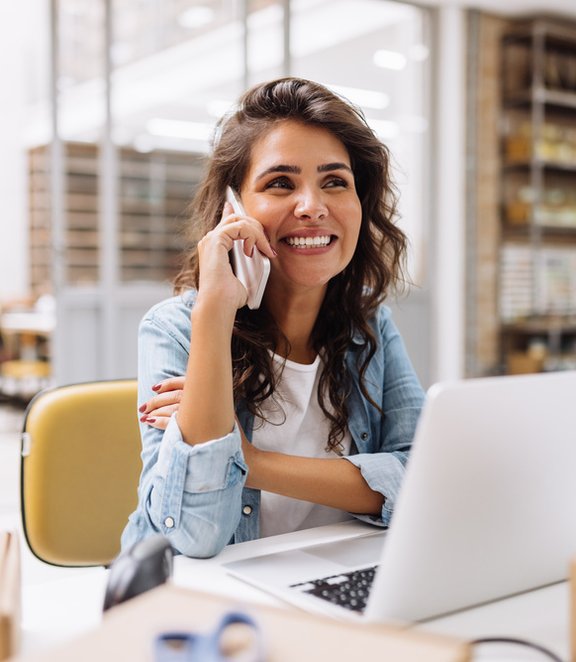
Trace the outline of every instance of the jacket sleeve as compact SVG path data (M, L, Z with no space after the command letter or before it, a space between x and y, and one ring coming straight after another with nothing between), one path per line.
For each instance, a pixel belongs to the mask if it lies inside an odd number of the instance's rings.
M371 411L372 424L366 434L370 437L363 449L362 440L354 440L360 452L345 458L358 467L370 488L382 494L385 498L380 518L360 515L355 516L382 526L389 525L403 480L410 449L424 400L424 392L413 368L400 333L392 320L388 308L382 308L378 320L378 339L380 346L366 373L367 386L371 396L382 407L382 415L364 399L363 404L365 409Z
M231 539L241 515L241 496L247 472L241 449L241 437L237 426L225 437L194 446L185 443L178 427L177 414L173 414L165 431L155 429L145 424L140 423L142 442L142 471L138 491L138 505L121 537L123 549L157 531L165 535L177 552L194 557L208 557L217 554ZM143 403L153 395L152 386L166 378L185 374L189 350L189 307L179 311L177 306L167 306L144 318L139 329L139 404Z

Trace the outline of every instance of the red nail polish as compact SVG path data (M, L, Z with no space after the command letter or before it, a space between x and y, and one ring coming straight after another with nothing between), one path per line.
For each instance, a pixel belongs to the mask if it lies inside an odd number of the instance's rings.
M146 421L147 423L151 424L155 422L156 422L156 418L147 418Z
M161 388L161 384L157 384L153 386L152 385L152 389L153 391L157 391Z
M144 404L139 407L138 411L142 413L146 410L146 404Z

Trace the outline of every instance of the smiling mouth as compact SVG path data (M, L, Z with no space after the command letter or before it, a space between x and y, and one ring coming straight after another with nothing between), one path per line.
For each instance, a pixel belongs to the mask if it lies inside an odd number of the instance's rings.
M305 237L297 237L295 236L287 237L282 240L290 246L298 248L319 248L328 246L335 237L332 235L323 235L325 236Z

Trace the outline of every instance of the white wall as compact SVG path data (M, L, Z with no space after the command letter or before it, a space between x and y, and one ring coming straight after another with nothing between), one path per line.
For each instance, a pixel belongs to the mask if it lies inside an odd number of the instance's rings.
M464 306L466 269L465 236L466 221L464 200L465 188L465 72L466 60L465 11L454 5L445 5L438 8L436 43L436 78L433 89L434 112L436 116L431 170L435 173L434 181L435 217L432 240L432 336L431 381L453 380L464 377L465 327Z
M0 2L0 76L0 88L2 92L2 102L0 106L0 295L0 305L4 300L25 297L28 292L27 225L26 168L25 153L21 143L25 119L24 111L26 91L26 60L23 45L29 33L27 18L30 4L25 0L16 3Z

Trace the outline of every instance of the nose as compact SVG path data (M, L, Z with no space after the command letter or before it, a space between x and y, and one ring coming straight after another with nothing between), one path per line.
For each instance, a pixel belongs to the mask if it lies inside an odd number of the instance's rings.
M296 217L304 221L319 221L325 218L328 214L328 210L323 198L322 192L309 189L301 190L296 203L294 212Z

